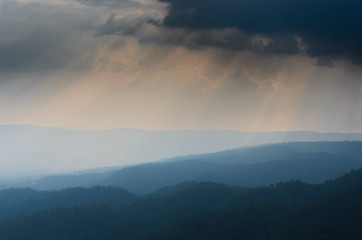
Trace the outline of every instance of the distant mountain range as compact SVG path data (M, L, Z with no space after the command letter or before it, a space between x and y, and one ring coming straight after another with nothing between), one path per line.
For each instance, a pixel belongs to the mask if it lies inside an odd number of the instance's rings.
M101 130L84 131L80 130L70 130L59 128L48 128L24 125L19 126L11 125L0 125L0 178L10 178L43 175L80 170L84 169L114 166L124 166L157 161L182 155L189 155L215 152L249 146L274 143L302 141L345 141L362 140L362 134L342 133L324 133L300 131L296 132L251 132L195 130L169 131L147 131L135 129Z
M98 185L120 187L132 192L140 194L147 194L160 188L188 181L210 181L227 184L251 187L274 184L282 181L299 180L311 183L322 183L329 179L337 177L350 170L362 168L362 142L357 141L349 142L300 142L273 144L231 150L214 153L172 158L165 161L137 165L101 173L90 173L74 175L66 175L50 176L36 180L27 186L40 190L48 190L79 186L87 187Z

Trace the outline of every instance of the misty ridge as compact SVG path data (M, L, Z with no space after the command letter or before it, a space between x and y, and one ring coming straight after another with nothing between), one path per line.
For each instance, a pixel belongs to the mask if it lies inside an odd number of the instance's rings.
M155 162L165 159L185 155L190 155L208 153L264 144L301 141L349 141L362 140L362 134L323 133L302 131L298 132L249 132L206 130L155 131L147 131L136 129L98 130L87 131L83 130L71 130L59 128L47 128L28 125L0 125L0 180L6 178L14 178L44 175L77 171L95 168L126 166L149 162Z
M24 174L14 175L12 179L3 178L0 182L0 235L2 240L24 239L110 239L135 239L298 239L362 239L362 207L362 134L351 134L304 132L283 132L245 133L234 131L184 131L154 132L130 129L99 131L77 131L58 128L42 128L31 126L1 126L1 165L9 164L11 159L16 159L19 169L27 165L51 167L53 171L59 171L63 166L64 174L40 174L32 169ZM79 165L76 172L64 171L70 168L72 162ZM140 159L132 164L126 161Z
M48 176L31 181L22 186L40 190L53 190L74 187L108 186L119 187L138 194L145 194L155 191L160 188L181 183L187 181L210 181L240 186L251 187L273 184L283 181L299 180L311 183L322 183L329 179L335 178L353 169L358 169L362 167L362 142L299 142L265 145L231 150L208 154L204 154L173 158L155 163L146 163L98 173L69 174Z

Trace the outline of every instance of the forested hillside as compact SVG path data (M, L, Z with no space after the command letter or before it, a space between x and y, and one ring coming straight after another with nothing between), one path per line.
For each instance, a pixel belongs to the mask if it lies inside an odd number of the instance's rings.
M148 195L128 205L120 206L104 203L88 204L81 206L51 209L2 220L0 224L0 235L2 240L61 239L73 240L89 239L218 239L360 239L362 235L361 227L362 221L362 170L358 170L349 173L335 180L328 181L324 184L312 185L297 181L292 181L263 187L251 188L236 187L209 182L199 183L187 183L175 187L174 191L169 188L160 190L163 194Z
M72 188L56 191L37 191L30 189L16 189L0 190L0 219L3 219L40 210L63 207L71 207L88 205L96 203L119 207L121 206L130 204L139 199L139 196L119 188L109 187L94 187L90 188Z

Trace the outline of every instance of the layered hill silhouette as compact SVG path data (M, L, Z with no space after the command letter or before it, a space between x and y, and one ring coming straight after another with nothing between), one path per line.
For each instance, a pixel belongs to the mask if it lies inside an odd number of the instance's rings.
M348 171L362 167L362 142L354 141L350 142L299 142L265 145L238 149L208 154L203 154L172 158L161 162L144 164L128 167L102 174L70 175L47 177L34 182L30 187L40 190L47 190L78 186L86 186L99 185L120 187L138 194L147 194L165 186L172 185L187 181L208 181L250 187L273 184L282 181L299 180L311 183L322 183L329 179L337 177Z

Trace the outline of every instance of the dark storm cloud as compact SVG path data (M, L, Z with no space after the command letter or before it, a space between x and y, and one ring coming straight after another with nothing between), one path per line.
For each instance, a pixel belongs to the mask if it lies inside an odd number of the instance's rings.
M142 16L134 18L116 18L115 15L111 15L104 24L99 27L96 35L101 36L108 35L132 36L137 38L140 43L145 44L149 43L161 46L176 45L182 45L192 49L203 49L209 47L223 48L240 51L245 50L250 50L267 55L276 54L294 54L300 52L295 37L284 34L262 35L253 35L233 29L199 29L171 28L164 28L158 19L152 16Z
M158 0L169 4L168 13L163 22L164 26L170 28L185 28L194 30L207 29L216 29L235 28L250 35L261 34L267 37L271 40L268 47L277 54L290 53L294 53L299 44L296 40L292 45L290 39L294 36L301 37L307 46L304 52L313 57L334 58L338 57L347 58L357 63L362 63L362 48L360 44L362 41L362 1L354 0L348 0L344 1L336 0L226 0ZM288 47L281 47L287 43Z

